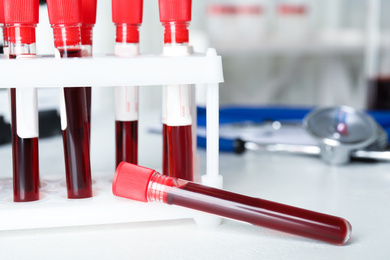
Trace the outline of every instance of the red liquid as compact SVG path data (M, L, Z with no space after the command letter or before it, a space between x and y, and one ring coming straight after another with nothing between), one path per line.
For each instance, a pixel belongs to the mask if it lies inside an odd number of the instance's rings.
M390 110L390 77L377 77L379 78L372 79L368 81L368 90L367 107L368 109L379 110Z
M60 53L61 58L78 58L82 57L82 52L81 48L60 48L62 49L58 49Z
M90 132L91 118L91 87L84 87L86 92L86 104L87 110L88 130L88 138L90 142L90 136L91 130ZM73 58L82 57L82 50L77 48L65 48L67 49L62 49L60 50L61 58Z
M193 183L187 183L179 187L170 189L166 195L166 203L168 204L181 206L214 214L225 217L284 232L309 238L323 241L335 244L343 244L348 240L351 230L350 224L345 220L341 218L286 205L265 200L246 196Z
M38 144L38 137L32 138L21 138L17 135L16 112L16 89L11 89L11 112L12 142L13 164L13 184L14 202L23 202L39 200L39 167Z
M90 162L90 113L88 109L87 87L74 87L76 88L64 87L64 96L67 119L67 126L63 133L64 152L65 158L66 177L68 197L74 199L92 197L92 184ZM80 48L66 48L64 49L59 49L62 58L67 58L82 57L82 53Z
M163 148L162 155L163 159L162 160L162 174L168 176L169 172L168 163L168 128L166 124L163 124L162 135L163 141L162 139L162 144Z
M68 48L64 49L61 49L60 52L61 58L73 58L82 57L82 50L77 48ZM90 134L91 116L91 96L92 88L90 87L85 87L86 93L86 103L87 109L88 123L88 127L89 137L87 138L90 138Z
M138 121L116 121L115 125L116 137L116 166L118 166L120 162L124 161L129 163L138 164Z
M90 143L91 129L91 98L92 92L91 94L92 88L90 87L85 87L86 93L86 97L87 111L88 129L89 137L89 141Z
M193 181L193 162L192 139L192 128L191 124L186 126L167 126L168 146L168 162L169 176L186 180Z
M89 136L89 132L87 116L86 101L86 95L85 88L64 88L65 104L67 119L67 126L65 130L63 130L63 137L65 160L68 198L83 198L92 197L92 187L90 163Z

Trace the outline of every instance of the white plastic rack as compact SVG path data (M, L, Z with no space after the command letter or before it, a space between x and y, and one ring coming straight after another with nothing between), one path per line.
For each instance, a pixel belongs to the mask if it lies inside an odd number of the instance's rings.
M206 174L202 176L202 183L209 186L222 188L222 177L219 173L219 147L218 142L219 130L219 83L223 82L222 62L215 50L210 48L205 54L196 54L185 57L166 57L158 55L143 55L132 58L121 58L110 56L88 58L56 59L52 57L39 57L35 59L14 60L0 59L0 65L2 72L0 83L0 88L21 87L34 87L47 88L89 86L100 87L138 85L138 86L176 84L207 84L207 125ZM144 203L132 201L116 197L112 193L111 188L112 174L106 178L102 177L93 179L93 197L86 199L67 199L66 191L65 176L53 176L49 179L41 179L41 200L33 202L19 203L13 202L12 189L12 179L0 179L0 230L9 230L56 227L90 225L150 221L187 218L194 218L200 225L217 225L221 220L216 217L203 215L190 210L154 203Z

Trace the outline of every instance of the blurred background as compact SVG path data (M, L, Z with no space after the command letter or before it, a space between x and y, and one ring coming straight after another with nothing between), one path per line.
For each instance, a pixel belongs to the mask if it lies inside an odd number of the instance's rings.
M390 10L390 0L198 0L194 0L190 30L190 42L196 52L203 52L210 47L215 48L222 57L225 82L220 85L220 106L235 105L248 105L253 106L276 105L311 106L348 105L358 108L390 109L390 16L385 14L385 10ZM161 54L163 45L163 29L159 20L158 0L145 0L140 43L142 54ZM102 55L113 54L115 41L115 27L111 19L111 0L98 0L97 17L93 38L93 55ZM40 22L37 28L37 51L39 55L54 54L52 30L49 24L45 1L42 0L40 10ZM141 118L143 111L156 111L153 119L159 123L161 106L161 86L145 86L140 89L140 104ZM112 116L114 110L113 99L113 88L95 88L93 92L93 116L108 113ZM58 111L58 89L39 89L39 106L41 111ZM0 88L0 114L5 122L9 121L8 95L6 90ZM113 150L112 140L113 134L101 145L109 147L108 151ZM204 104L204 93L198 90L200 106ZM93 120L95 127L99 127L99 120ZM95 166L99 169L100 160L96 160ZM108 77L111 75L96 75L100 77ZM103 148L103 152L114 155ZM40 124L40 130L46 129ZM99 142L106 138L102 136Z
M390 16L381 14L380 10L390 10L390 0L195 0L193 4L192 21L190 27L190 41L197 52L203 52L209 47L216 48L218 53L223 57L223 62L225 81L222 85L220 95L222 105L238 104L261 105L274 104L311 105L349 105L360 108L365 108L367 99L367 80L371 77L379 77L379 68L373 68L379 63L378 59L385 59L386 54L383 49L390 44L383 44L390 27ZM144 5L144 17L141 29L141 52L145 54L157 54L162 52L163 31L158 17L158 1L145 0ZM111 0L99 0L98 6L97 22L94 31L94 55L112 54L114 49L115 28L111 20ZM48 19L45 1L43 0L40 13L40 21L37 31L37 53L42 54L52 54L54 50L51 30ZM159 108L161 104L160 89L145 87L141 91L142 104L147 107ZM94 111L105 110L113 105L107 95L113 95L110 89L101 89L95 92ZM51 106L51 98L46 98L47 94L56 90L40 90L41 106ZM377 29L380 38L372 36ZM1 104L0 111L6 113L5 108ZM370 45L370 38L378 42ZM375 52L371 46L377 47Z

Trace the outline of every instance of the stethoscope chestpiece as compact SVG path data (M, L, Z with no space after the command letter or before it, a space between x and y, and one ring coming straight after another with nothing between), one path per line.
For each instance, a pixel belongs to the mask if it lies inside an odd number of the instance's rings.
M304 119L303 124L306 131L318 141L321 152L321 159L330 164L337 165L344 164L349 162L353 151L366 149L375 146L380 149L386 145L387 141L387 135L371 116L362 111L346 106L340 106L336 107L329 107L316 109L308 114Z

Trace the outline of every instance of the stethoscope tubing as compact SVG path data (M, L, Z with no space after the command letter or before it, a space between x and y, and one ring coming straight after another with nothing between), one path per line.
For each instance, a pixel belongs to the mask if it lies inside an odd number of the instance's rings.
M229 124L236 124L247 123L260 124L269 121L291 121L302 122L306 115L315 109L315 107L299 107L285 106L281 107L277 106L263 106L259 107L251 106L230 106L226 107L221 107L219 111L219 121L220 125ZM242 140L238 139L229 139L220 137L219 142L219 150L222 152L229 152L242 153ZM390 137L390 111L364 111L368 114L374 118L374 119L386 132ZM206 109L204 108L198 107L197 112L197 125L201 127L206 127ZM197 135L197 141L198 147L206 147L206 136Z

